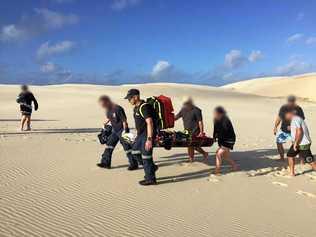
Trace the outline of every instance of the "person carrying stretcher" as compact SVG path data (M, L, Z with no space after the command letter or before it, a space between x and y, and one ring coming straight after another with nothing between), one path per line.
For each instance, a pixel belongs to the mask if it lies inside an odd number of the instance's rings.
M188 131L192 137L196 136L194 137L204 136L204 128L203 124L202 111L198 107L194 105L192 98L188 97L183 99L183 106L179 113L175 116L175 120L182 118L183 122L184 129ZM195 150L202 154L206 162L208 159L208 153L205 151L200 147L193 147L189 146L188 149L188 153L190 162L194 162L194 154Z

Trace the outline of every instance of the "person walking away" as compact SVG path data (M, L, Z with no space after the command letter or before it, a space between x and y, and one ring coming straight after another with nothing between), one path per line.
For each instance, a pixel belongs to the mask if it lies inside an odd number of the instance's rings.
M34 108L36 112L38 109L38 103L35 97L31 91L30 91L28 86L26 85L22 85L21 87L21 91L17 98L16 102L20 105L21 117L21 123L20 130L23 131L31 131L31 123L32 107L32 103L34 104ZM25 127L26 124L26 129L24 129Z
M280 108L278 115L275 121L273 132L276 137L276 139L277 149L280 156L280 160L284 162L284 155L285 153L283 144L291 140L290 122L285 120L285 112L289 109L293 109L294 113L298 116L302 118L304 121L305 117L303 110L296 102L296 97L292 95L287 97L287 103ZM280 130L278 130L278 128L281 123Z
M234 160L233 161L230 157L231 150L233 150L234 145L236 141L236 137L233 126L231 122L231 121L227 115L226 111L223 107L219 106L214 109L214 129L213 136L214 140L218 142L219 147L216 152L216 167L215 174L218 175L221 173L221 168L222 160L224 159L229 162L231 166L233 171L237 171L237 166Z
M106 110L106 119L104 123L104 127L110 123L112 127L112 132L107 141L105 149L102 155L101 162L97 165L101 168L111 169L112 154L118 142L120 142L125 152L129 162L128 170L134 170L138 168L138 162L133 158L131 145L126 142L122 137L123 132L129 133L129 129L126 115L124 110L121 106L114 103L111 100L107 95L104 95L99 98L99 103L102 108Z
M188 131L192 136L203 136L204 134L204 127L203 122L202 113L201 109L194 105L192 98L188 97L183 99L183 106L179 113L175 116L175 120L182 118L183 122L184 129ZM195 150L202 154L206 162L208 158L208 153L205 151L200 147L188 147L188 155L191 163L192 162L194 161L194 154Z
M141 157L143 161L143 166L145 174L145 179L139 182L140 185L153 185L157 184L156 177L156 172L159 167L154 164L153 157L153 145L156 134L157 133L154 120L155 120L155 114L154 110L151 105L140 99L140 94L139 90L135 89L130 89L125 97L134 108L134 114L135 126L137 131L137 135L134 143L132 147L132 153L135 159L137 160Z
M310 164L314 171L316 171L316 163L311 151L311 146L312 142L307 124L305 120L302 117L298 116L296 110L293 108L288 108L285 112L285 118L290 124L290 128L292 141L292 145L289 150L287 154L288 162L289 167L291 176L295 176L295 158L298 154L305 161L303 162Z

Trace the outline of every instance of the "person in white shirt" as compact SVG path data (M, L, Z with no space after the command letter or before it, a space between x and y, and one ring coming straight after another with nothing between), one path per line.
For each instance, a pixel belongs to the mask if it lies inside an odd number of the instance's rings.
M292 141L292 145L289 150L287 154L290 173L293 176L295 176L295 158L298 154L307 163L311 165L314 171L316 171L316 163L311 151L311 146L312 142L306 122L300 117L296 115L295 110L289 108L285 113L285 119L290 122L291 137Z

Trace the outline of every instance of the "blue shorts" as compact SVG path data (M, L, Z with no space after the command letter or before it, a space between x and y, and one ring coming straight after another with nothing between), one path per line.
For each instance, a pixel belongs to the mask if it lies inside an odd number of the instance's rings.
M292 134L288 133L282 131L279 131L276 136L276 143L279 144L283 144L289 141L291 141L291 135Z

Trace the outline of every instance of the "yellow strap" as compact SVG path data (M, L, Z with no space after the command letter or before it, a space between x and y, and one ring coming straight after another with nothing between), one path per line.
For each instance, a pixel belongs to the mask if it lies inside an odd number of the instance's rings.
M140 115L144 118L144 116L141 110L144 105L148 103L144 103L140 105L139 111Z

